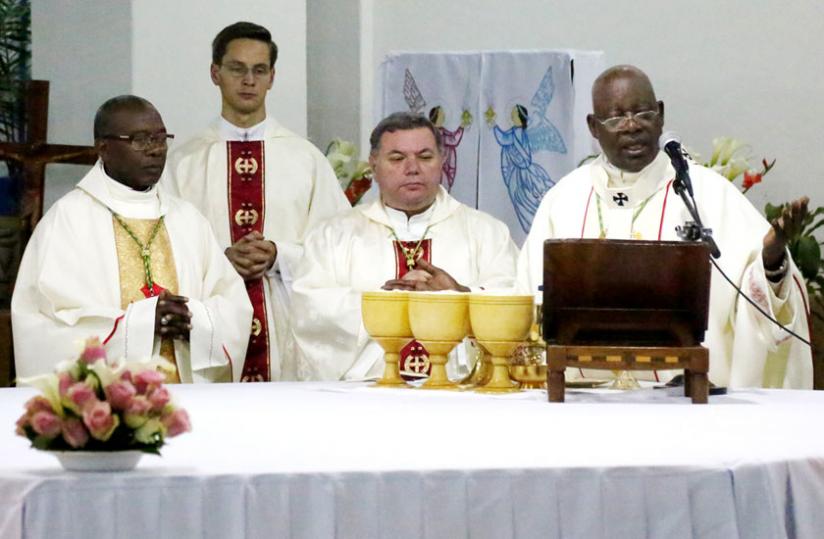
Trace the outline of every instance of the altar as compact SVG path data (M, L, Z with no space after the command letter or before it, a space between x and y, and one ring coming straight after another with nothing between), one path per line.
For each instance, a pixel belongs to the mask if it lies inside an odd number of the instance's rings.
M322 537L619 538L733 538L820 537L824 526L824 432L818 425L824 413L824 393L809 391L741 390L710 397L708 406L694 406L676 389L646 389L630 393L567 389L567 403L548 404L546 392L537 390L501 396L405 389L374 389L358 383L272 383L266 384L173 386L174 399L189 411L194 431L169 441L160 457L145 455L135 471L119 473L65 473L52 456L30 449L28 441L13 434L14 423L34 389L0 389L0 537Z

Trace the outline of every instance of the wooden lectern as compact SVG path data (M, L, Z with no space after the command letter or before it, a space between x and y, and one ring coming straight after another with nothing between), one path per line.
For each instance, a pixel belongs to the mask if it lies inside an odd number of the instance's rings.
M685 393L695 403L706 403L708 396L708 350L701 346L707 326L710 283L709 249L704 243L615 240L547 240L544 245L544 276L543 327L547 350L549 402L564 402L565 368L570 367L617 370L685 369Z

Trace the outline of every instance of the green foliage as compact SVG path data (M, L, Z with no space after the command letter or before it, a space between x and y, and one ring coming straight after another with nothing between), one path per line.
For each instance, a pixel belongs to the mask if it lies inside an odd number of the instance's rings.
M0 0L0 140L22 141L24 124L22 90L20 81L30 79L30 8L28 0Z
M27 0L0 0L0 79L26 79L29 74L30 52L30 7Z

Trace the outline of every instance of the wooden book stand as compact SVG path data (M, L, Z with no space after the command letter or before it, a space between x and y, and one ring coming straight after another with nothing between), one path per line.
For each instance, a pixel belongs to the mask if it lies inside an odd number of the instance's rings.
M544 280L543 327L547 348L549 402L563 402L565 394L565 369L569 367L616 370L685 369L685 395L690 396L693 403L706 403L708 396L708 350L700 345L707 327L710 281L709 249L704 243L616 240L547 240L544 245Z

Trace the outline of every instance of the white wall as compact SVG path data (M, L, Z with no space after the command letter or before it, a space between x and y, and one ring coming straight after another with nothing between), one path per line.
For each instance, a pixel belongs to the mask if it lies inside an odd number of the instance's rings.
M307 5L307 29L310 37L307 44L307 71L308 133L310 140L323 150L333 138L339 137L351 141L358 141L360 114L359 57L360 45L359 0L308 0Z
M667 128L678 131L688 145L707 154L713 137L728 134L751 142L755 155L779 159L773 173L749 195L757 206L809 193L815 204L824 204L824 164L817 158L824 139L820 126L824 117L824 77L818 52L824 49L824 5L812 0L781 3L767 0L695 0L687 5L677 0L637 0L631 2L560 0L465 0L458 2L427 0L248 0L241 2L182 0L90 0L82 2L39 0L33 3L33 76L53 81L49 137L54 142L91 143L91 115L104 98L133 90L156 102L170 128L183 139L217 115L219 96L208 79L209 45L214 33L224 25L246 17L269 27L281 49L275 86L268 102L270 111L295 132L307 132L307 49L310 53L311 137L322 147L333 135L364 141L375 122L372 112L374 71L389 50L453 50L531 48L604 49L608 63L634 63L649 72L659 95L667 104ZM307 42L307 8L311 17ZM54 169L52 165L47 182L51 186Z
M223 27L240 20L255 22L269 29L279 49L274 85L267 98L267 111L288 128L302 135L306 135L306 0L249 0L230 2L195 0L141 0L132 2L133 32L132 40L133 84L132 91L152 101L160 111L169 130L177 136L177 141L184 140L200 130L220 114L220 94L209 78L212 39Z
M91 145L93 141L93 118L98 106L109 97L127 92L131 85L130 2L121 0L105 2L67 2L59 0L38 0L31 3L32 17L32 79L50 80L50 97L48 141L54 143ZM89 168L76 165L48 165L46 179L45 208L71 189Z
M748 195L759 209L766 200L779 201L808 193L816 204L824 204L824 162L819 156L824 140L821 127L824 117L824 74L819 53L824 49L824 4L811 0L780 2L761 0L695 0L689 3L673 0L598 1L562 0L466 0L454 3L441 0L362 0L362 5L373 6L371 32L364 33L365 47L371 48L371 65L362 66L362 102L372 102L374 71L389 50L424 51L523 48L565 48L605 50L607 64L632 63L647 71L666 106L667 128L679 132L686 144L707 155L714 136L727 135L745 139L752 144L754 155L778 158L775 170ZM362 107L363 125L373 125L372 111ZM347 76L340 75L337 84L351 83Z
M169 131L176 134L178 143L200 130L220 114L219 90L210 82L211 41L220 29L239 20L249 20L268 27L279 47L275 83L267 99L267 110L286 126L301 134L306 134L306 0L245 0L241 2L223 2L216 0L88 0L73 2L62 0L38 0L32 3L32 77L51 81L49 142L91 144L93 117L98 106L108 98L120 94L133 93L151 100L161 113ZM73 187L88 167L65 165L51 165L47 167L46 207Z

